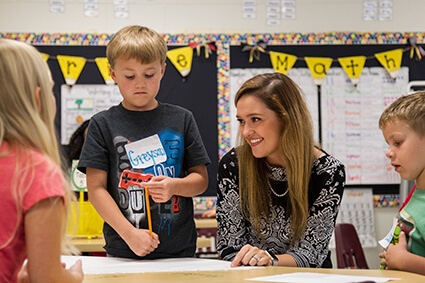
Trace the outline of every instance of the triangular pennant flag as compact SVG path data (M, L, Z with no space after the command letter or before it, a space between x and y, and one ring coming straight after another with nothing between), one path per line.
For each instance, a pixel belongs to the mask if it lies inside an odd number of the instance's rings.
M39 52L40 54L46 62L48 61L49 57L49 55L48 54Z
M191 70L193 55L193 50L192 48L188 46L188 47L177 48L172 50L167 51L167 56L171 62L173 64L183 77L184 77L188 76Z
M354 86L355 84L355 86L359 83L361 74L366 60L366 56L355 56L351 57L348 57L338 58L338 60L340 64L347 74L351 81Z
M291 68L292 68L295 63L297 59L297 57L293 55L282 53L271 51L269 51L270 59L274 69L277 72L282 73L286 75Z
M75 85L76 82L81 72L85 65L86 61L86 59L82 57L71 56L57 55L57 58L61 69L65 79L67 85Z
M110 74L109 67L109 63L106 57L99 57L94 59L102 76L103 77L106 84L107 85L114 85L115 83Z
M332 58L314 57L305 57L306 63L312 74L314 81L316 85L321 85L327 73L327 71L331 65L333 60Z
M402 59L403 50L401 49L395 49L397 50L385 51L387 52L376 53L375 56L384 68L389 72L390 76L394 79L396 78L401 65Z

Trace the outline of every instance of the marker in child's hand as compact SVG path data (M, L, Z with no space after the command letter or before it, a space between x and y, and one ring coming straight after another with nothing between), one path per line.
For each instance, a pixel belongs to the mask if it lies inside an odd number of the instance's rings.
M396 245L399 243L399 238L401 230L400 226L396 226L394 230L394 234L390 243ZM384 270L386 266L381 264L379 270ZM381 259L381 263L383 260L385 259Z
M152 229L152 225L150 209L149 197L148 188L144 187L145 192L146 204L147 216L148 220L149 232L150 235L153 239Z

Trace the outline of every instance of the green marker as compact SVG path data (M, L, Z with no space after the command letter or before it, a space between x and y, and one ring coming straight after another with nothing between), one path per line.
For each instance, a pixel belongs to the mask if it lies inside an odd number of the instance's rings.
M400 226L396 226L396 228L395 228L393 237L390 243L395 245L399 243L399 237L401 230ZM386 266L385 266L381 264L379 270L384 270ZM381 263L383 260L385 259L381 259Z

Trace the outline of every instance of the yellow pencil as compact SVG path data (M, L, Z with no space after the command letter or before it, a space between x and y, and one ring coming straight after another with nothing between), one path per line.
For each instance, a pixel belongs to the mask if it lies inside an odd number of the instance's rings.
M151 217L150 208L149 197L148 188L144 187L146 200L146 206L148 222L149 229L149 233L152 238L153 238L152 230L152 226Z

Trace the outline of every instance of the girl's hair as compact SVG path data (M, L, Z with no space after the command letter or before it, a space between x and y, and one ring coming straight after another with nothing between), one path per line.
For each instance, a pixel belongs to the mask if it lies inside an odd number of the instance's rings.
M236 106L241 97L248 95L254 96L261 100L270 110L274 111L280 120L281 126L279 149L286 169L288 186L288 201L286 210L288 217L291 217L291 228L293 232L292 245L299 239L305 228L308 214L308 193L311 170L314 159L314 141L311 117L299 87L288 76L278 73L269 73L255 76L244 83L236 94L235 101ZM266 223L270 223L270 210L271 198L267 180L268 176L268 170L266 158L254 158L250 145L239 135L239 145L236 150L238 158L239 170L239 181L241 208L244 215L252 223L257 234L262 238L260 231L262 220L266 219Z
M59 153L57 139L55 134L54 119L56 111L52 89L53 85L51 74L46 62L34 47L21 42L5 39L0 39L0 144L6 142L10 145L8 150L0 154L0 158L9 154L13 149L16 153L16 163L15 172L12 182L12 193L16 201L18 216L15 230L11 237L1 248L7 246L15 236L23 209L22 205L23 197L30 187L19 180L25 180L24 176L33 177L35 164L33 164L31 151L35 150L43 154L50 159L61 169L61 157ZM65 195L66 213L70 202L71 195L66 174L62 172ZM64 240L64 251L74 251ZM62 232L65 237L65 224ZM40 91L37 96L35 90ZM65 218L63 223L67 223Z
M386 108L382 114L379 121L379 128L382 129L389 122L401 121L406 123L412 129L421 137L425 137L425 91L420 91L415 93L403 96L399 98Z

